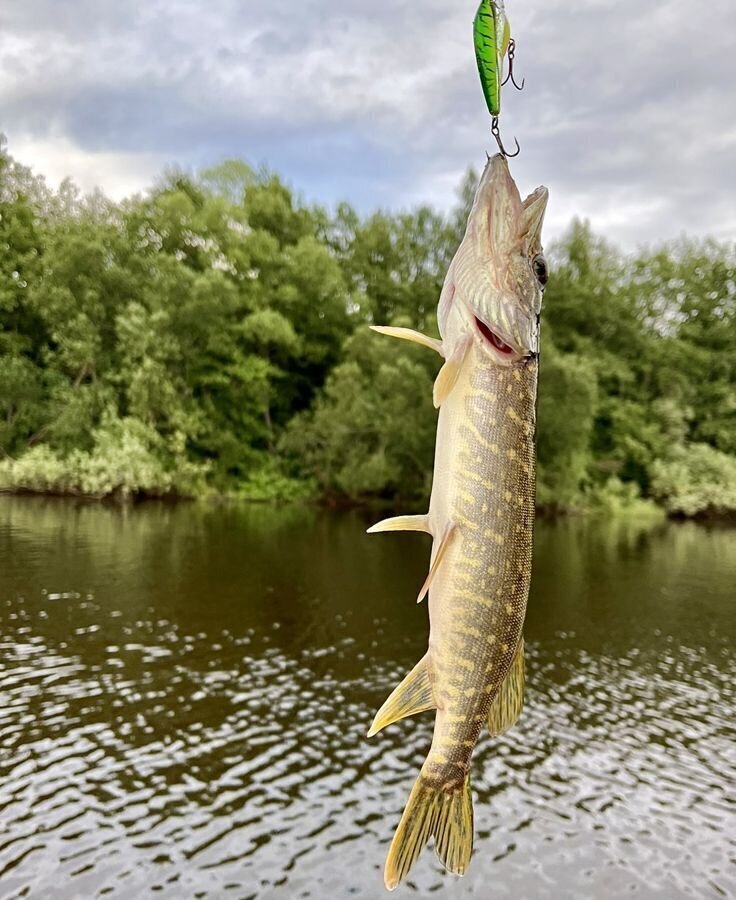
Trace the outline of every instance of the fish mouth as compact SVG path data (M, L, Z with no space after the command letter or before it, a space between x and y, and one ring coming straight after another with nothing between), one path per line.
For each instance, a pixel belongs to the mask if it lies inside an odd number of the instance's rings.
M505 341L503 337L490 328L486 323L474 315L475 326L486 343L490 345L495 352L504 359L510 360L517 355L516 350Z

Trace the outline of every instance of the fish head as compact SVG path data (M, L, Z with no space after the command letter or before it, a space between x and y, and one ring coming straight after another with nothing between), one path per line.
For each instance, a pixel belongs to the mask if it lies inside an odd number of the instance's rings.
M547 269L542 250L541 231L548 198L547 188L539 187L522 201L505 157L499 154L489 160L480 180L468 221L465 235L453 261L449 275L452 283L448 285L438 314L441 333L459 331L448 322L455 308L462 320L461 331L474 333L482 347L499 363L508 365L536 356L539 351L539 327L543 293L547 278Z

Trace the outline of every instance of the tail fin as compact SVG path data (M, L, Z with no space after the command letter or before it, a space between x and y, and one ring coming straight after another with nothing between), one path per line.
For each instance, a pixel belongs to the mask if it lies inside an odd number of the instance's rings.
M448 790L420 775L413 787L390 847L384 870L385 887L393 891L410 870L430 836L434 836L436 853L443 864L449 871L460 875L464 874L471 856L473 840L473 810L468 776L462 783Z

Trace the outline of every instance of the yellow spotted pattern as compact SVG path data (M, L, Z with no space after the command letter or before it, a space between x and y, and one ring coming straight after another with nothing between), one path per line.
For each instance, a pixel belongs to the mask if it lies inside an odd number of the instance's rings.
M451 516L457 530L435 587L430 590L431 633L430 650L432 687L439 711L432 752L423 766L423 776L434 784L463 783L468 774L471 755L492 704L510 670L521 639L531 574L535 484L535 452L534 448L537 362L524 362L508 368L484 363L477 349L468 375L455 389L446 403L459 404L453 413L459 429L453 472Z

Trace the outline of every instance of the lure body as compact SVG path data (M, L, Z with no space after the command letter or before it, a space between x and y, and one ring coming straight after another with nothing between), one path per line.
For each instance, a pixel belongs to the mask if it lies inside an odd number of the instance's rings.
M485 723L493 734L500 734L515 722L521 711L524 675L522 630L530 581L535 482L535 412L541 295L541 228L548 192L541 187L522 202L503 155L491 158L480 181L464 238L450 266L437 310L442 344L404 330L379 329L433 347L447 359L435 383L435 405L440 407L432 493L428 516L396 517L373 527L372 531L422 530L434 536L429 576L419 596L429 591L430 639L427 653L379 709L369 735L401 717L436 708L434 739L392 842L384 874L386 886L393 890L407 873L431 835L442 863L461 875L469 863L473 838L473 818L469 779L471 755Z
M475 55L483 93L489 111L492 116L499 116L501 109L501 89L503 78L503 60L508 50L511 37L509 23L505 13L503 0L481 0L473 24Z

